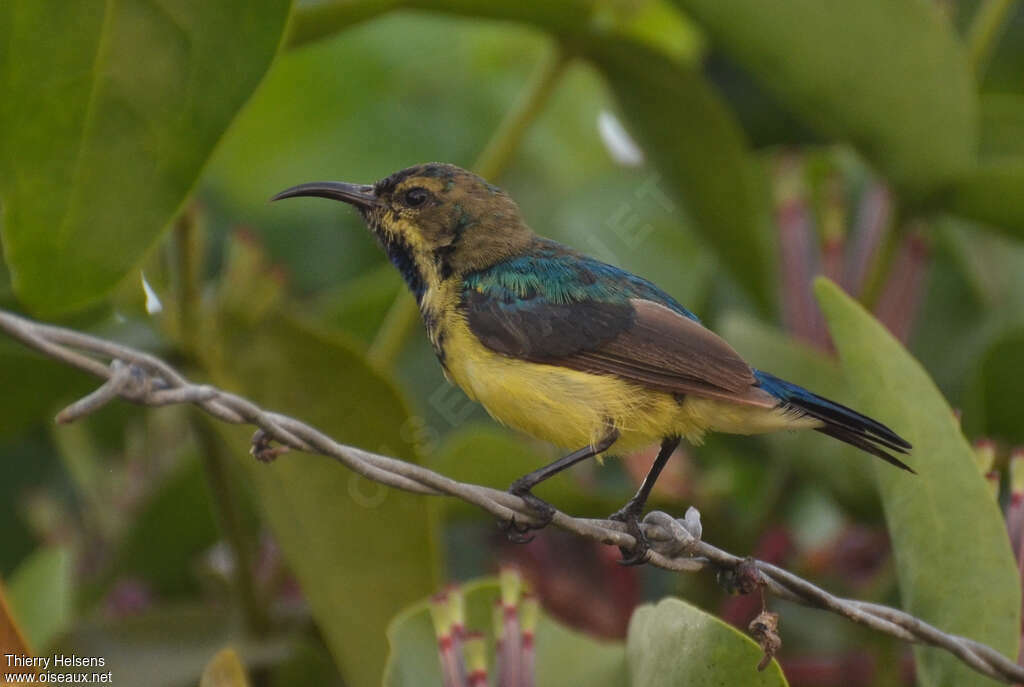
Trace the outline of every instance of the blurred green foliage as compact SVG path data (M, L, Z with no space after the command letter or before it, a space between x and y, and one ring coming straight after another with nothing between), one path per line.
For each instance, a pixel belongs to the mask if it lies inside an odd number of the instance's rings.
M875 415L915 441L913 479L818 434L713 439L678 454L652 504L676 512L691 503L703 511L707 539L827 580L838 592L905 606L945 628L966 632L1012 654L1016 647L1020 588L998 512L963 437L996 439L999 472L1011 447L1024 441L1024 145L1024 8L1014 2L661 0L498 1L376 0L74 4L17 0L0 5L0 205L0 305L152 350L185 371L312 423L337 439L499 488L553 455L552 449L504 430L444 381L395 274L347 207L313 200L270 206L266 198L288 185L321 178L368 182L411 164L435 159L471 167L485 149L504 151L488 163L537 231L654 280L731 341L752 363ZM549 581L546 602L568 622L598 632L595 614L630 613L637 603L675 592L688 598L641 608L621 644L601 645L549 622L552 656L567 642L584 660L545 668L663 676L728 681L753 669L757 648L711 616L744 627L751 614L706 578L620 570L597 550L548 543L511 551L481 512L464 504L382 490L321 458L288 454L269 467L247 457L248 430L222 426L185 409L144 410L117 403L69 428L52 428L53 412L89 390L93 382L9 341L0 341L0 569L16 619L37 651L53 648L105 656L118 684L195 685L217 651L233 644L256 684L379 684L386 661L388 621L451 577L485 574L504 558ZM803 660L868 670L866 684L901 685L900 647L850 625L784 608L782 669L797 686ZM632 492L643 455L604 466L584 465L540 491L574 515L601 516ZM918 654L921 685L967 684L975 677L928 649ZM821 296L840 358L834 357L810 284L822 272L874 312L881 325L830 287ZM415 604L390 626L393 652L423 627L425 607ZM724 657L710 666L674 651L689 632ZM641 147L643 162L621 158L622 136L597 123L613 113ZM437 655L417 646L390 658L429 668ZM549 92L526 93L562 55ZM144 278L163 302L157 309L139 287ZM380 332L390 332L389 355L380 356ZM776 685L783 679L775 667L759 677ZM963 409L962 432L948 406Z

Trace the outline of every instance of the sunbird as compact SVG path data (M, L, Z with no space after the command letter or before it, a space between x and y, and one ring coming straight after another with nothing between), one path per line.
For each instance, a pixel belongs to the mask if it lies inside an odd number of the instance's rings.
M698 445L707 432L751 434L812 428L881 458L903 470L914 471L892 454L907 454L912 446L888 427L849 408L751 366L724 340L702 325L698 317L650 281L536 234L525 222L516 203L507 193L471 172L449 164L429 163L403 169L372 185L331 182L304 183L276 194L272 200L312 195L353 205L416 299L427 334L447 379L483 405L496 421L573 452L516 480L508 491L522 498L536 514L537 523L505 523L513 539L528 541L527 531L548 525L555 509L531 492L537 484L581 461L611 451L624 454L660 441L660 450L636 494L610 518L623 522L638 544L623 555L625 563L644 563L649 546L638 524L653 485L682 438Z

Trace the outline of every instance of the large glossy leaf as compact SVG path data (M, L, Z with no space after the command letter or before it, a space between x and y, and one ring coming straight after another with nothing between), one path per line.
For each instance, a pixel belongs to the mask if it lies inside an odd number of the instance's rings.
M963 48L937 6L918 0L868 0L852 3L841 0L674 0L710 33L712 39L780 98L789 109L826 134L853 141L888 177L910 191L929 192L968 168L973 161L976 139L976 101L972 77Z
M663 194L682 201L694 219L694 227L717 254L723 265L756 303L769 310L774 302L774 260L773 235L769 228L768 192L764 177L750 155L743 133L725 104L697 70L667 58L645 46L629 40L606 38L587 43L584 50L603 72L625 116L626 123L662 177L652 177L651 189L638 190L636 202L674 205Z
M667 598L656 604L648 604L637 608L630 622L627 640L627 654L632 685L648 687L673 687L679 685L690 687L707 687L723 685L782 686L787 684L777 662L773 661L760 673L756 667L762 657L762 651L751 639L717 618L679 599Z
M835 341L846 377L862 411L890 425L915 446L907 461L918 472L916 476L877 461L875 469L896 560L903 605L908 611L948 631L977 639L1015 657L1020 625L1020 582L1001 513L975 463L972 450L961 432L953 412L925 371L871 315L833 284L822 278L815 290ZM916 647L919 682L924 685L970 685L991 683L949 655L936 649Z
M626 685L625 648L622 644L597 640L562 626L542 612L536 632L536 683L542 687L580 684L597 687ZM385 687L418 687L422 685L439 685L442 681L435 634L427 601L422 601L405 610L394 619L388 629L388 637L391 649L384 681ZM493 579L471 582L463 587L468 629L490 634L494 604L499 597L498 584ZM493 653L487 660L493 666Z
M11 613L19 624L30 647L39 652L43 651L60 631L66 627L72 616L72 591L71 584L72 562L70 551L60 548L44 548L35 552L18 567L9 580L8 597Z
M247 455L247 440L252 430L231 432L232 444L252 480L261 507L301 585L316 620L348 684L357 686L378 684L386 655L385 627L398 609L433 590L435 563L426 498L389 489L370 482L325 457L288 453L269 465L259 464ZM218 343L224 355L211 363L220 382L265 406L303 419L340 441L395 457L416 460L415 450L402 436L410 416L407 406L387 378L369 367L360 353L345 341L324 335L273 311L260 321L248 322L226 313Z
M5 94L0 109L0 125L5 142L0 151L0 198L3 204L2 238L15 289L22 301L38 311L51 313L81 306L107 293L141 258L187 195L218 139L259 82L276 51L290 7L290 0L156 3L139 0L69 3L58 0L13 0L0 5L0 90Z

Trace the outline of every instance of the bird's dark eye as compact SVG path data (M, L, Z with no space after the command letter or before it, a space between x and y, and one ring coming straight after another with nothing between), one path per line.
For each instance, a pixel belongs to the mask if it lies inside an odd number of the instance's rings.
M418 207L424 204L429 199L429 193L426 189L419 187L415 187L405 192L403 198L404 204L410 207Z

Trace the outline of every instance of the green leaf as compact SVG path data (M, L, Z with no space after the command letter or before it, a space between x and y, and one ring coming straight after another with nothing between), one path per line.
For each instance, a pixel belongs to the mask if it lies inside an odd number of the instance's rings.
M594 639L563 626L542 612L535 635L537 684L544 686L577 684L599 687L626 685L625 647L621 644ZM400 613L390 624L387 634L391 649L384 679L384 687L417 687L421 685L437 685L442 683L435 631L430 617L428 601L420 601ZM489 646L493 650L492 615L495 602L499 597L499 587L494 579L475 580L461 587L465 598L467 630L485 632ZM493 665L493 651L488 658L489 665Z
M891 426L915 446L907 461L918 473L915 477L876 460L875 470L894 551L904 608L943 630L975 639L1015 657L1020 629L1020 580L1000 510L977 466L951 409L925 371L873 317L832 283L821 278L814 286L859 410ZM935 648L915 647L920 685L962 685L992 684L954 657Z
M642 3L594 3L596 14L593 24L597 32L609 29L624 37L629 37L646 44L664 55L686 62L697 62L706 48L704 36L698 27L669 0L648 0Z
M983 92L999 93L1024 92L1024 85L1020 77L1024 70L1024 21L1020 21L1024 14L1024 9L1018 2L990 2L985 4L1001 13L999 6L1009 10L1002 23L991 36L989 59L985 63L980 88ZM959 24L968 29L975 19L975 13L982 3L959 4Z
M402 5L401 0L335 0L330 2L308 3L301 3L296 7L289 24L283 47L289 49L294 48L329 37L354 25L373 18Z
M25 656L33 654L24 637L24 633L10 611L6 589L0 580L0 647L6 652ZM20 670L15 672L26 672L35 673L32 669L22 671Z
M756 668L763 655L761 650L751 639L717 618L679 599L667 598L655 604L648 604L638 607L631 618L627 639L627 654L632 685L648 687L672 687L680 685L691 687L730 685L787 685L777 662L773 660L765 670L760 672Z
M577 684L599 687L624 685L627 681L627 670L625 648L622 644L599 640L562 625L542 613L536 634L538 684L553 686Z
M778 146L804 146L803 150L810 150L822 143L822 137L786 108L775 94L769 92L746 71L741 68L727 55L715 48L703 57L703 71L708 80L719 90L723 98L727 102L749 138L752 147L757 150Z
M368 481L328 458L297 453L285 454L269 465L259 464L247 454L251 429L227 432L252 481L260 505L311 606L312 613L347 683L356 686L378 684L386 656L385 629L389 620L400 608L434 589L435 554L426 497L404 493ZM388 379L374 369L345 341L322 334L284 315L269 313L263 320L247 323L224 311L219 342L224 355L210 365L220 383L273 410L295 415L340 441L405 460L416 460L416 451L403 437L410 415L406 404Z
M1009 94L985 94L981 101L980 159L978 164L957 179L945 197L945 206L954 213L977 220L1019 238L1024 238L1024 195L1020 191L1024 186L1024 96Z
M613 32L645 42L669 55L690 59L695 58L701 47L701 37L691 22L666 0L651 0L641 3L596 3L592 0L564 0L557 2L542 0L522 0L515 2L477 2L473 0L330 0L317 3L301 3L296 7L285 41L285 48L294 48L329 37L350 27L396 9L420 9L460 16L516 21L559 34L578 34L582 31Z
M981 122L979 146L979 153L982 158L995 158L1007 156L1024 156L1024 96L1013 94L982 94L981 99Z
M1020 387L1020 380L1024 379L1024 329L1018 328L999 337L984 353L978 362L967 395L968 401L965 406L965 420L979 434L1015 444L1024 443L1024 394Z
M13 617L17 620L29 646L41 653L67 625L72 618L72 558L69 550L54 547L40 549L28 557L12 574L8 587L8 599Z
M585 44L586 53L603 72L625 116L626 123L664 180L655 175L642 195L638 190L636 202L674 206L674 202L663 195L662 188L677 200L681 199L694 219L694 227L749 296L765 310L771 310L774 302L774 251L769 222L769 196L764 177L750 155L742 130L718 95L698 71L666 57L638 43L626 39L603 38Z
M249 683L244 667L238 654L233 648L227 647L217 652L204 669L200 679L200 687L248 687Z
M928 294L917 314L909 346L953 405L964 408L963 425L965 433L969 438L974 418L963 393L979 360L996 336L1011 327L1024 325L1024 243L1006 236L989 232L976 223L949 217L936 218L933 231L935 239L929 276Z
M5 95L0 115L5 144L0 151L0 197L3 201L2 239L17 296L36 311L52 313L78 308L105 295L142 258L185 198L217 141L259 82L275 54L290 7L290 0L203 2L162 4L131 0L67 4L59 0L18 0L4 3L0 9L0 37L5 47L0 65L0 89Z
M482 17L523 22L545 29L561 32L574 32L589 22L593 0L564 0L558 3L545 0L525 0L514 2L495 2L481 3L474 0L333 0L314 4L300 4L297 8L286 39L286 47L293 48L330 36L353 25L367 20L394 9L407 8L422 9L478 18Z
M912 192L930 192L969 168L974 159L977 120L975 87L964 49L937 6L918 0L868 0L852 3L841 0L674 0L677 4L709 32L711 39L782 99L789 109L826 134L850 140L894 182Z
M959 178L951 189L945 205L951 212L983 222L1018 238L1024 238L1024 192L1024 156L984 160L975 168Z

